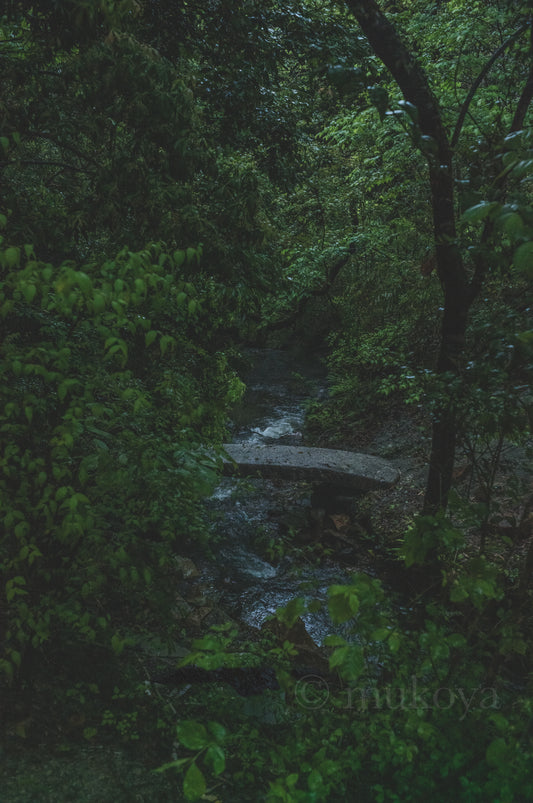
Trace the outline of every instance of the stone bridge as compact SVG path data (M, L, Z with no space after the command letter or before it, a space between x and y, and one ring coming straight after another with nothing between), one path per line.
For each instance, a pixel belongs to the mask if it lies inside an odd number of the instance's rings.
M225 444L224 448L229 458L224 460L224 475L252 476L270 479L302 480L328 486L337 486L347 492L362 493L374 490L390 488L399 480L400 472L384 459L371 455L341 450L311 447L251 444Z

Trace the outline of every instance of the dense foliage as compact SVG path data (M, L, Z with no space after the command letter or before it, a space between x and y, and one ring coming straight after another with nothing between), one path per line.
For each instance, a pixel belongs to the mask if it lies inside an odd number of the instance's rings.
M524 456L531 438L533 342L531 326L533 126L533 32L530 3L505 0L398 0L193 2L80 0L65 3L11 1L0 19L0 311L1 367L0 561L2 580L0 679L9 800L133 800L129 777L142 800L323 801L524 801L532 798L531 606L533 559L530 476L520 472L503 491L498 486L502 453L511 446ZM321 603L297 598L277 614L281 640L263 634L250 644L231 623L190 638L175 594L179 560L210 550L215 536L203 505L217 479L230 406L243 394L235 354L241 344L294 344L326 349L332 394L309 411L310 430L320 444L354 444L362 423L413 410L432 441L427 497L400 532L380 534L388 583L362 573L329 589L326 606L338 633L328 638L319 668L295 675L299 618ZM277 682L250 699L219 683L193 687L183 698L146 681L146 661L177 642L189 650L182 664L206 670L274 667ZM104 774L92 795L87 750L120 747L116 778ZM87 781L80 790L75 771L56 769L69 740L78 745L71 758ZM28 748L50 744L42 767ZM36 779L54 774L46 790Z

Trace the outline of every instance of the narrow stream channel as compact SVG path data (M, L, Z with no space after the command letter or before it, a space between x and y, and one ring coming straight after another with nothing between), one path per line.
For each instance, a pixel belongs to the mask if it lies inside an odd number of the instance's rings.
M223 589L221 603L231 616L259 628L264 620L296 595L310 599L325 598L328 586L348 579L346 569L332 559L320 560L310 549L308 559L305 550L297 564L290 550L299 533L312 526L311 487L308 483L252 479L240 480L223 478L211 499L218 537L216 565L210 567L211 582L218 590ZM295 444L305 444L304 426L306 402L326 394L326 371L318 359L294 353L262 349L248 352L251 368L243 378L247 387L245 397L234 413L232 434L234 442ZM333 627L326 612L304 616L306 628L313 639L320 644Z

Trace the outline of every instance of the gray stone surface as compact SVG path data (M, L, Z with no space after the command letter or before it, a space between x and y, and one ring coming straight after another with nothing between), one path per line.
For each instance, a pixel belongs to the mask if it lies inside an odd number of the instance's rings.
M308 447L253 444L225 444L224 448L231 460L224 460L224 475L259 476L266 478L284 478L290 480L303 480L341 486L362 492L388 488L392 486L399 480L400 472L384 459L370 455L341 450Z

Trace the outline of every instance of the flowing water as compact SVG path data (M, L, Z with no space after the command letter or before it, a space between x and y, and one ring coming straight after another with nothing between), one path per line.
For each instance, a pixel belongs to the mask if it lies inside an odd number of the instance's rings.
M302 596L308 599L325 598L328 585L346 580L346 570L334 561L319 560L313 550L303 551L297 565L291 550L297 536L312 527L311 488L307 483L254 479L238 480L224 477L214 494L210 504L217 521L218 542L216 546L217 560L210 570L211 582L222 594L221 604L233 616L257 628L280 607L296 596ZM248 352L251 367L243 377L247 387L242 403L234 410L232 432L234 442L274 444L305 444L304 430L306 401L324 396L326 392L325 369L317 358L283 351L262 349ZM320 643L331 628L329 617L323 612L303 617L306 628L316 642Z

